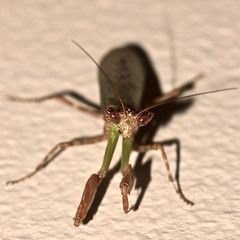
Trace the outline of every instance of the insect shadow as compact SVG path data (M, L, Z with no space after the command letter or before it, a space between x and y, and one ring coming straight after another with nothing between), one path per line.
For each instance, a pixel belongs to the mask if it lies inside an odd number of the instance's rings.
M193 101L192 99L187 99L189 100L178 102L172 102L168 104L157 109L157 108L153 110L155 116L150 123L143 128L139 129L135 136L135 143L140 144L144 144L151 143L158 129L166 125L170 122L171 118L174 114L184 112L192 105ZM127 46L136 52L143 62L146 68L147 83L144 92L141 102L142 102L142 108L144 108L144 103L151 103L155 99L159 97L164 95L162 88L160 84L160 80L157 76L152 63L148 55L140 45L134 44L128 44ZM151 181L151 172L152 158L148 158L143 164L145 153L139 153L134 166L134 170L136 178L135 189L137 189L139 192L136 202L132 205L131 209L136 211L139 207L143 199L147 189ZM84 218L83 224L86 224L93 219L93 217L96 213L103 199L109 185L114 175L119 171L120 167L120 159L115 166L109 170L107 176L103 180L98 189L92 204L85 219ZM175 138L160 142L164 145L176 145L176 169L175 176L178 187L181 192L180 179L180 164L181 160L180 153L180 143L179 139ZM190 85L186 89L186 90L190 89L194 86Z

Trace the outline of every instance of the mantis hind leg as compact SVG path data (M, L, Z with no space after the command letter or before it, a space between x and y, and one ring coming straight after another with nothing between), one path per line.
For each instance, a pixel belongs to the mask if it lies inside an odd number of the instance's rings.
M181 189L179 182L175 182L174 179L173 175L172 175L168 159L166 153L162 144L160 143L151 143L153 144L139 145L134 147L134 151L135 150L139 152L145 152L151 150L160 150L163 158L167 173L168 178L169 180L172 184L176 192L179 196L185 203L190 205L194 205L194 203L190 200L186 198Z
M153 100L149 106L151 106L153 104L158 104L162 102L170 100L178 97L186 91L189 90L194 87L195 83L204 77L204 74L202 73L200 73L188 81L184 84L176 88L160 97Z
M94 104L80 95L74 92L64 91L66 92L62 92L43 96L37 97L27 98L10 95L7 95L6 98L7 100L15 102L32 103L39 103L44 102L50 100L56 100L63 104L68 106L72 108L90 115L97 118L102 118L102 114L99 107ZM71 101L68 97L75 98L75 99L84 103L95 109L91 109L83 106L76 102L71 99Z
M99 135L88 137L84 137L73 139L69 141L59 143L52 148L44 158L36 167L34 170L22 177L17 179L8 181L7 184L15 184L23 181L27 179L28 178L30 178L45 167L51 162L55 159L55 157L59 154L64 150L70 147L82 145L91 144L96 143L102 141L106 139L106 135L104 134L100 135Z

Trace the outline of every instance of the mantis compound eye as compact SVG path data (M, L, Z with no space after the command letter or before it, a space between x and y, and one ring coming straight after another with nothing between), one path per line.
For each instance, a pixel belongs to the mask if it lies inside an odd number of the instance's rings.
M118 124L120 121L120 116L119 112L113 107L111 106L104 109L104 111L105 117L111 121L112 122L116 124Z
M139 127L145 126L146 125L150 122L154 115L152 112L145 111L147 112L144 112L137 116L138 124Z

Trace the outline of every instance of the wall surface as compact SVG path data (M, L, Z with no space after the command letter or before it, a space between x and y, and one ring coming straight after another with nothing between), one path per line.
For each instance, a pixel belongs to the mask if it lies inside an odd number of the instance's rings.
M0 235L2 240L23 239L113 239L211 239L240 239L240 196L239 171L240 139L239 133L240 101L239 90L206 95L196 98L193 104L183 112L175 114L156 134L155 140L178 138L181 144L181 185L186 195L196 203L193 207L186 206L174 192L167 180L164 165L158 152L150 151L142 162L147 166L151 163L148 180L145 173L138 179L148 184L138 210L125 215L122 211L119 184L121 177L119 172L113 174L110 183L94 217L85 225L75 229L72 221L87 178L100 168L106 142L66 150L46 168L31 179L15 186L5 186L6 181L22 176L32 170L52 146L59 142L68 140L74 137L95 135L102 132L103 123L88 116L53 101L40 104L10 103L1 98L0 103L0 185ZM199 72L204 72L206 76L191 93L231 87L239 87L240 71L240 28L239 1L230 0L210 1L171 0L167 1L152 0L114 1L109 0L95 1L34 1L0 0L0 96L11 94L28 97L37 96L64 90L75 90L94 101L99 103L99 92L96 74L96 67L70 40L74 39L87 49L95 59L99 60L104 53L113 47L132 42L140 43L150 56L165 92L185 82ZM173 171L176 161L176 148L170 145L166 149ZM141 189L134 189L129 200L133 205L141 193ZM115 166L120 156L121 146L119 146L114 157L111 167ZM137 156L135 152L130 158L133 166Z

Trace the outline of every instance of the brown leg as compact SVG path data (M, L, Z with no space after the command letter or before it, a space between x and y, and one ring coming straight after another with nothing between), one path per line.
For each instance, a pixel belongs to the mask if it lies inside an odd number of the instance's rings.
M131 165L132 164L129 164L127 170L124 172L122 180L120 184L120 188L122 196L122 203L124 212L127 214L131 209L129 209L129 205L128 196L130 193L133 187L135 179L135 176L134 171Z
M73 217L74 222L74 226L78 227L79 225L83 223L84 219L85 219L94 199L95 195L100 184L105 176L99 173L97 174L92 174L87 181L85 185L84 191L79 205L74 218ZM134 173L132 166L129 163L128 167L123 176L120 186L122 197L123 209L126 214L130 211L129 207L128 196L133 188L135 176Z
M98 118L102 118L102 114L100 111L92 110L86 107L80 105L73 101L68 99L64 94L60 93L58 94L54 94L40 97L28 98L24 98L16 96L8 95L6 97L7 100L17 102L39 103L42 102L52 99L56 100L72 108L88 114L94 117Z
M174 188L176 192L182 200L186 203L190 205L194 205L194 203L185 197L183 193L176 183L175 182L173 176L171 172L170 166L168 161L166 153L163 146L159 143L151 143L153 144L141 145L134 147L134 150L141 152L145 152L151 150L160 150L164 161L167 172L168 178L170 182L172 182Z
M48 165L51 161L53 161L56 156L62 151L69 147L81 145L91 144L99 142L105 140L106 138L105 134L101 134L103 135L98 135L90 137L83 137L79 138L64 142L59 143L52 148L45 157L37 166L33 171L26 175L20 178L15 180L11 180L6 183L8 184L13 184L18 183L25 180L26 179L31 177Z
M79 205L74 218L73 217L74 222L74 226L77 227L81 224L86 217L89 209L90 209L91 206L98 188L102 180L102 177L98 174L92 174L88 180L87 180L82 197Z
M160 97L154 100L151 104L156 104L176 98L180 96L183 92L192 88L197 81L204 77L204 74L202 73L200 73L194 77L188 81L188 82L177 88L176 88Z

